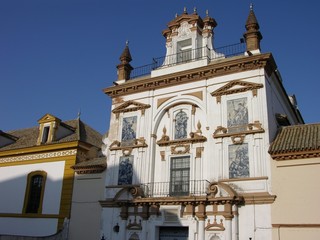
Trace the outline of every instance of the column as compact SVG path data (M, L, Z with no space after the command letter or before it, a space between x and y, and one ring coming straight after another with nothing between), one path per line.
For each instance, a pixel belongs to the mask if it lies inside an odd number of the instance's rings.
M201 221L199 218L198 225L198 240L204 240L205 238L205 219L201 219Z
M235 204L233 207L233 216L234 216L232 220L232 240L238 240L239 234L238 217L238 208Z

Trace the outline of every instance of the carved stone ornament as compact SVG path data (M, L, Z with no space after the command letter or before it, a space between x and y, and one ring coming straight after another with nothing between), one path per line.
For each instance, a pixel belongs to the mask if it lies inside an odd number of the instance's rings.
M141 220L139 220L139 224L137 221L135 216L133 223L131 220L132 219L129 219L129 223L126 228L129 230L142 230Z
M242 92L251 91L252 91L253 95L253 96L257 96L257 89L262 88L263 86L263 84L252 83L244 81L235 80L228 83L215 91L211 93L211 95L216 97L217 104L221 102L221 96L224 95L228 95Z
M180 139L170 140L168 136L164 136L159 140L157 142L158 145L161 146L165 146L183 144L204 142L207 141L207 138L196 132L192 132L189 134L190 138Z
M116 114L116 117L118 120L120 113L129 112L131 112L141 110L141 114L144 115L146 109L151 107L151 105L147 104L140 103L132 100L131 100L124 103L112 110L113 113Z
M215 215L214 220L214 222L212 223L210 223L210 219L208 219L207 226L205 228L206 231L224 231L225 229L224 225L223 224L223 219L220 219L220 223L217 222L216 217Z
M127 156L127 153L129 156L133 148L148 147L147 143L146 145L146 141L143 137L139 137L141 138L135 139L128 144L129 143L125 143L125 144L117 140L116 140L111 144L109 149L112 151L115 150L122 150L124 155Z
M244 141L245 135L238 135L234 136L231 136L231 141L232 139L233 144L242 144Z
M183 154L190 153L190 145L179 144L175 146L171 146L171 154Z
M237 127L229 128L224 127L220 126L217 127L213 134L213 138L220 138L234 136L235 139L238 139L238 140L235 141L239 141L239 137L239 136L244 135L259 133L263 133L265 131L262 127L262 124L258 121L254 121L254 123L250 123L246 125L242 125Z

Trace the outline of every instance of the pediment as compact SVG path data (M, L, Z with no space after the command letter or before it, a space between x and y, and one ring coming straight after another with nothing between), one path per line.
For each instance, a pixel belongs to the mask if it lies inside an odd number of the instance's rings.
M48 114L46 114L41 118L38 120L39 125L41 123L53 122L54 121L60 122L61 120L53 115L46 113Z
M132 100L124 103L112 110L113 113L117 115L117 119L118 118L120 113L128 112L132 112L136 111L141 110L142 115L144 114L145 110L146 109L151 107L151 105L147 104L140 103Z
M224 95L229 95L242 92L251 91L252 91L253 95L253 96L257 96L257 89L262 88L264 84L260 84L243 81L236 80L228 83L211 93L211 95L217 97L217 102L221 102L221 96Z

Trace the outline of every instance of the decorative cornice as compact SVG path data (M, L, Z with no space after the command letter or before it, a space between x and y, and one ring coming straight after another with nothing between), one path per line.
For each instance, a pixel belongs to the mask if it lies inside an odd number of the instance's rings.
M165 136L168 137L168 138L162 138L156 143L160 146L165 146L176 145L187 144L191 143L192 144L196 143L203 142L207 141L207 138L203 136L198 136L200 135L193 134L191 137L192 138L181 139L171 140L170 141L168 136Z
M109 149L112 151L116 150L129 151L131 152L133 148L144 148L149 146L146 144L146 140L142 137L141 138L135 139L130 142L129 145L124 143L117 140L116 140L113 142L111 144ZM128 155L125 153L124 151L124 155Z
M277 161L290 160L302 159L313 158L320 158L320 151L318 150L314 151L307 151L291 152L287 151L282 153L276 154L271 154L272 159Z
M53 152L41 153L35 154L21 155L23 156L8 157L0 158L0 164L3 163L7 163L23 161L28 161L35 160L52 158L56 157L73 156L77 154L77 150L75 149L73 150L57 151Z
M221 127L223 126L218 126L214 133L213 134L213 138L220 138L233 136L234 137L233 141L241 143L241 139L240 140L235 139L238 138L242 138L241 135L245 135L258 133L262 133L265 131L262 127L261 123L258 121L254 121L254 123L250 123L247 125L240 126L234 127L232 131L231 128ZM240 129L237 131L234 130L236 128Z
M214 62L206 66L198 68L166 75L147 79L135 80L130 80L125 83L109 87L104 89L104 93L108 95L112 98L131 94L145 91L158 89L182 84L185 83L189 83L206 79L230 74L240 72L253 70L261 68L265 68L269 76L276 69L276 65L273 58L271 53L267 53L265 54L259 54L251 56L245 56L241 57L229 58L225 59L224 61Z

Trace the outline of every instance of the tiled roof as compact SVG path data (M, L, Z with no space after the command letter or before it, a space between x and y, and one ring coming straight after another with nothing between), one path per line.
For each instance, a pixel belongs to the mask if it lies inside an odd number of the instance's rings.
M68 142L77 141L81 141L95 146L100 148L102 144L102 135L88 125L84 123L79 119L65 121L61 124L71 127L71 129L76 129L72 133L58 140L46 144L52 144ZM5 146L0 148L0 151L11 150L23 148L32 147L37 145L37 141L39 134L39 127L37 126L35 127L10 131L6 132L6 133L18 138L14 143Z
M88 173L98 173L103 172L106 168L107 166L105 157L98 157L100 158L96 158L86 161L81 162L71 167L76 171L76 172L81 174Z
M289 126L283 127L276 137L272 143L269 149L269 153L272 155L276 155L293 153L310 152L320 151L320 123L315 124L310 124Z

